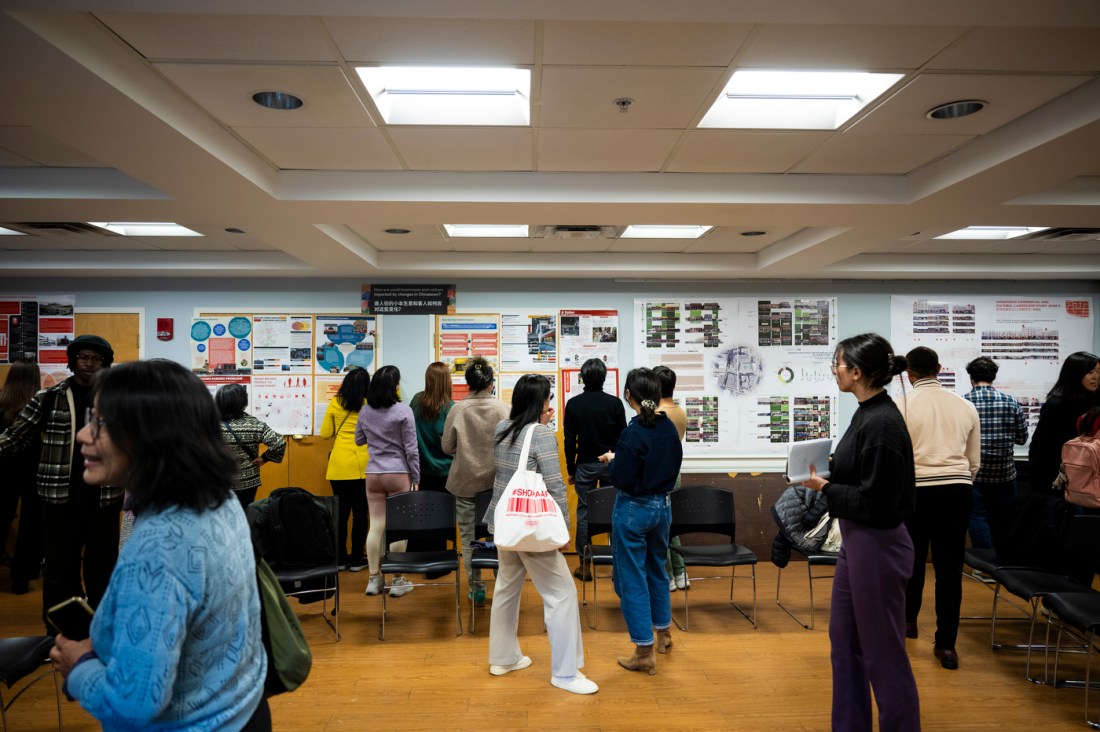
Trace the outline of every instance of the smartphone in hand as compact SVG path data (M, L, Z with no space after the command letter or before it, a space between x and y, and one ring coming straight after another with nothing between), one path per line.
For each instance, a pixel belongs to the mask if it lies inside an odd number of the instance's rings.
M84 640L88 638L90 633L90 624L94 614L94 610L84 597L72 597L50 608L47 612L47 619L54 629L71 640Z

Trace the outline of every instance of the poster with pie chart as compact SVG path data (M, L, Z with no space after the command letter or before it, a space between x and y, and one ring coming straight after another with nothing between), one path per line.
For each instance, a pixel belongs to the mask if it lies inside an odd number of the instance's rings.
M376 370L379 357L378 350L377 320L375 316L360 315L354 316L338 316L320 315L316 317L315 334L315 374L338 374L345 373L355 367L364 368L372 373Z

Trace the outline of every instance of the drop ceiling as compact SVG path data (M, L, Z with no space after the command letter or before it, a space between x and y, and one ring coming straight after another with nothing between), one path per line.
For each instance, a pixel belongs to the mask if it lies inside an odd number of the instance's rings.
M0 273L23 276L363 277L445 281L458 278L823 279L1091 279L1100 275L1100 239L1042 241L933 240L968 225L1100 228L1100 5L1092 0L931 2L820 0L675 3L653 0L590 2L313 0L170 1L153 4L119 0L0 1L0 222L173 221L204 237L105 237L43 228L32 236L0 236ZM365 64L518 66L532 70L531 125L519 127L394 126L385 124L353 69ZM697 129L697 125L735 69L876 70L905 75L888 92L836 131ZM532 232L548 226L713 225L701 239L451 239L443 224L527 224ZM988 108L970 117L934 122L925 113L936 105L964 99L984 99ZM292 92L306 103L292 112L260 108L250 96L265 89ZM625 97L635 100L624 113L613 101Z

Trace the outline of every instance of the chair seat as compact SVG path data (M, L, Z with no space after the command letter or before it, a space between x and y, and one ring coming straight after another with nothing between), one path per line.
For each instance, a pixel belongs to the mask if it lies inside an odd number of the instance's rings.
M755 553L745 547L735 544L720 544L716 545L702 545L674 547L669 547L682 556L687 564L698 566L710 566L715 567L748 565L757 563L758 559Z
M1036 596L1063 592L1068 593L1081 592L1085 590L1085 586L1067 577L1037 570L1019 569L998 569L993 574L994 579L1011 593L1023 598L1032 598Z
M816 551L818 552L803 553L808 563L812 565L829 566L836 566L840 554L836 552Z
M0 639L0 680L10 688L21 679L37 669L48 659L49 653L55 643L51 636L33 636Z
M334 575L339 572L339 568L337 564L333 563L303 567L273 569L277 578L282 582L296 582L314 578Z
M496 548L488 549L476 548L471 552L470 561L470 566L476 569L491 570L497 569L499 565L499 560Z
M612 549L611 545L590 545L591 561L594 565L603 566L611 566L613 562Z
M1038 567L1017 563L1009 562L1000 558L993 549L983 548L973 548L965 550L964 557L965 564L978 571L991 575L998 569L1039 569Z
M1090 590L1082 592L1051 593L1045 596L1042 603L1054 612L1066 623L1082 630L1100 629L1100 592Z
M386 574L403 573L420 573L453 572L457 571L459 567L459 558L454 550L444 550L429 552L387 552L384 556L381 563L381 572Z

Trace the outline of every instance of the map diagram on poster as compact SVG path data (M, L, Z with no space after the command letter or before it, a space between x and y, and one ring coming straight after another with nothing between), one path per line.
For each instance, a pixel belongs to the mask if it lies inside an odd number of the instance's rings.
M316 372L334 374L345 373L355 367L365 368L372 373L376 370L377 325L376 316L316 316Z

